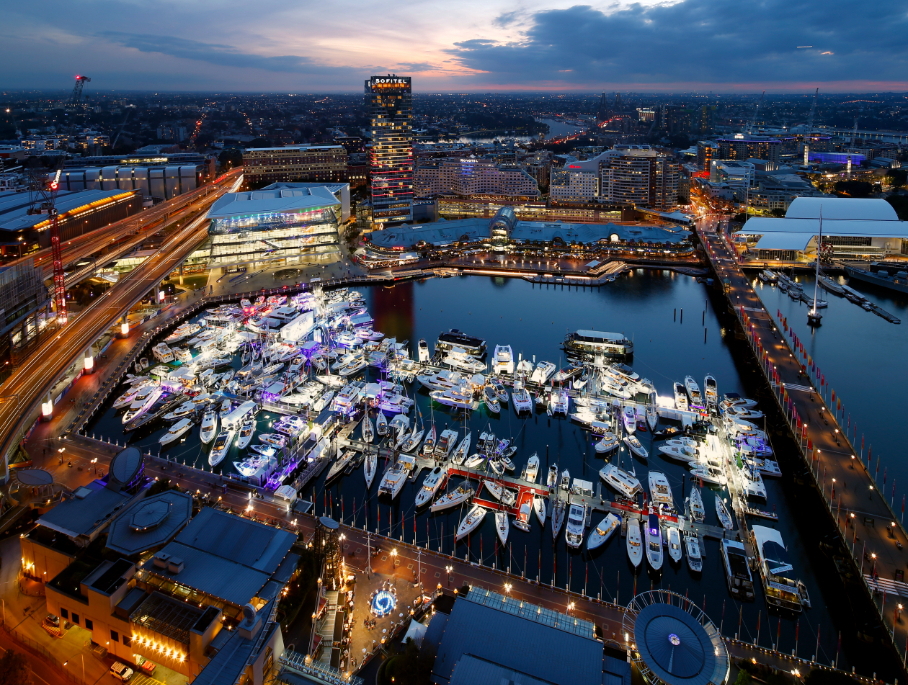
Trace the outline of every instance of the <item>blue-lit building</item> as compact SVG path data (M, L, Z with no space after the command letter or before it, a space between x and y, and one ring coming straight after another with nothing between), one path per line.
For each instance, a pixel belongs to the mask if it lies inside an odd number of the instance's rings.
M226 194L214 203L207 216L210 220L209 239L189 260L188 264L203 264L210 268L244 265L271 266L334 262L340 257L339 240L339 226L349 219L349 186L345 183L330 184L316 183L278 183L259 190Z

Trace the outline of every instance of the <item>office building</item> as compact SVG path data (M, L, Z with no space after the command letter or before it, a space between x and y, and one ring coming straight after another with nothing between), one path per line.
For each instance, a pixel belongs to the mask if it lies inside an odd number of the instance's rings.
M414 196L413 177L413 151L411 78L393 75L375 76L364 82L370 117L372 141L371 152L371 193L373 221L379 228L389 223L407 222L413 219L412 205Z
M260 190L226 194L213 204L207 215L210 220L209 240L191 255L187 263L191 265L205 265L209 268L226 267L244 264L265 264L270 265L321 263L335 261L340 256L338 226L349 218L350 208L348 184L296 184L274 184Z
M772 170L778 168L781 156L782 146L782 141L775 138L748 136L739 133L732 138L720 138L716 141L718 148L717 159L726 160L735 160L744 161L750 158L765 160L772 166Z
M679 105L663 105L659 110L659 119L657 123L658 127L670 135L691 133L692 129L692 123L694 119L694 112Z
M584 169L575 163L571 163L558 170L552 170L550 185L550 198L553 203L587 203L596 201L599 191L599 179L597 171L593 169Z
M709 172L711 161L718 155L718 145L712 141L699 141L697 144L697 166L700 171Z
M678 187L680 173L678 163L655 151L641 146L629 146L624 150L615 150L600 164L600 201L611 204L645 207L661 211L671 211L677 207Z
M755 173L755 165L749 162L741 162L730 160L711 160L709 171L709 180L713 183L724 183L735 188L739 188L743 191L754 185ZM745 200L742 196L741 201Z
M501 166L489 160L470 158L441 159L420 164L416 171L414 184L415 196L420 197L439 195L456 195L460 196L483 195L508 196L531 196L540 194L536 182L526 171L512 166Z
M243 152L244 175L247 188L253 189L272 183L303 182L327 182L332 183L345 182L347 178L347 152L342 145L300 145L296 146L261 148L249 148Z

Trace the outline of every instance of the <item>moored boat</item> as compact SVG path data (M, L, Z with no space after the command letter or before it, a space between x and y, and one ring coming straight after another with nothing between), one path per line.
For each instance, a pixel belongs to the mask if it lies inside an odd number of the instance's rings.
M479 505L474 505L468 514L460 523L457 530L455 538L458 541L472 532L480 525L487 512L485 508Z
M645 532L646 546L646 553L647 559L652 569L656 571L660 570L663 564L663 546L661 532L661 528L658 516L654 513L650 513L647 520Z
M613 513L609 513L588 536L587 550L593 550L603 545L614 533L620 525L621 519Z
M446 494L437 500L431 505L430 510L434 512L444 510L461 504L469 500L473 494L472 488L460 486L457 489Z
M629 559L635 568L638 568L642 562L643 550L640 522L635 518L629 518L627 522L627 529L626 546Z

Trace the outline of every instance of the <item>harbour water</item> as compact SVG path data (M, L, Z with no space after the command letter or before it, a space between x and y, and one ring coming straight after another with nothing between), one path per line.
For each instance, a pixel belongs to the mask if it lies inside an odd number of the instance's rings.
M908 296L843 276L835 276L836 281L854 288L868 299L902 320L900 325L893 324L840 296L820 290L821 296L828 301L828 308L820 310L823 315L821 327L813 329L807 325L808 305L792 300L776 287L757 283L756 290L773 318L780 312L804 343L809 354L819 367L831 389L842 402L846 426L850 426L849 435L860 456L862 440L865 464L870 452L873 458L872 473L879 467L878 482L897 513L901 512L903 496L908 492L908 463L904 458L903 433L894 429L903 419L904 409L896 390L899 379L908 378ZM814 276L800 274L797 278L804 286L804 292L813 297Z
M532 136L507 134L495 135L480 134L475 136L467 135L456 138L454 142L465 143L488 143L496 141L512 140L518 142L527 142L531 140ZM549 139L573 134L581 130L581 128L557 119L541 118L536 118L537 122L544 123L549 126L549 132L545 137Z
M805 582L814 606L796 618L769 614L755 573L756 602L740 604L727 593L718 541L705 541L703 574L692 574L685 563L673 567L667 560L660 575L651 574L644 563L636 574L628 561L624 539L616 536L593 553L569 550L562 531L554 541L549 522L543 531L534 518L529 534L512 529L507 548L499 547L491 515L470 538L454 543L454 532L465 511L456 509L435 514L415 510L414 498L423 478L407 484L393 503L376 495L385 464L380 462L377 478L367 493L361 468L325 487L324 474L301 494L313 500L316 514L327 513L352 524L441 551L595 597L625 603L637 592L655 587L670 588L701 604L728 637L740 632L741 639L789 653L797 647L798 655L830 664L836 657L839 631L848 629L849 611L819 578L831 570L831 560L816 558L817 534L810 522L816 514L799 509L795 487L789 481L765 478L769 503L758 505L778 514L778 521L761 523L781 530L796 576ZM660 396L671 397L673 383L690 374L701 383L706 373L717 377L720 391L754 395L756 379L732 353L734 337L722 327L729 321L715 311L721 296L687 276L639 269L600 289L537 286L515 279L468 277L411 282L390 287L360 288L375 320L374 329L409 342L414 357L418 339L425 339L433 349L438 334L453 327L486 340L491 351L496 343L510 344L516 354L565 366L561 344L566 332L584 328L624 333L635 341L634 370L653 382ZM542 412L518 418L507 405L497 417L482 407L467 419L475 447L479 433L490 428L500 438L512 438L519 449L514 458L517 474L533 452L540 454L540 481L551 463L597 485L604 460L594 452L591 436L568 419L552 419ZM637 434L650 453L649 464L633 459L623 447L620 458L625 469L633 465L643 486L650 468L666 473L678 506L691 483L683 466L661 459L647 432ZM408 388L423 422L464 431L464 418L433 402L416 384ZM187 440L169 453L175 460L207 467L207 447L201 446L196 427ZM868 672L872 652L846 639L838 664ZM115 439L124 439L118 416L109 408L87 430ZM164 425L157 430L131 438L144 449L155 452ZM703 487L708 523L717 524L713 494L720 489ZM868 322L898 329L859 309ZM277 417L259 414L259 431ZM235 447L221 466L231 471ZM830 298L830 313L839 305Z

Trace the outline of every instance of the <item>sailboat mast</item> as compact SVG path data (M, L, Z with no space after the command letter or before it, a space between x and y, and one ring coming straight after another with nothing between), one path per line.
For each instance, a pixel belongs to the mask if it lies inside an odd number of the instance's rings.
M822 241L822 206L820 206L819 213L819 229L817 246L816 259L815 290L813 310L812 314L816 314L817 308L819 277L819 273L820 257Z

